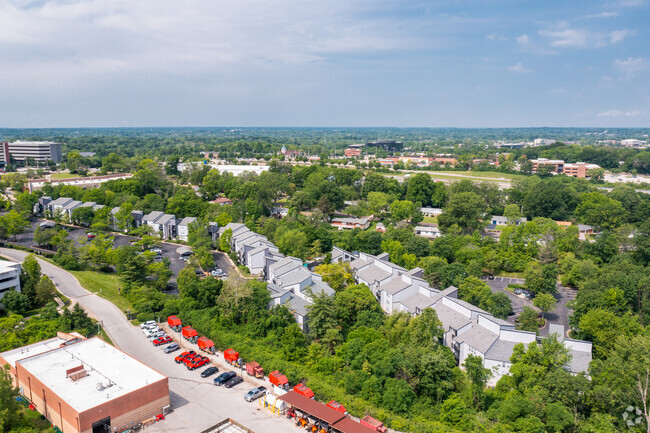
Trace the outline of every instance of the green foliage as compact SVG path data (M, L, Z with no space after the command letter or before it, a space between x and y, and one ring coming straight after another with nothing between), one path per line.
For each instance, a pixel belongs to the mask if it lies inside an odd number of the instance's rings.
M517 324L516 328L520 330L528 331L533 332L538 332L539 324L537 316L537 312L533 309L529 307L524 307L522 311L517 318Z
M484 225L480 220L485 220L487 213L487 208L484 199L476 193L471 192L462 192L452 195L444 210L443 214L438 217L438 222L441 228L448 230L455 225L465 233L471 233Z

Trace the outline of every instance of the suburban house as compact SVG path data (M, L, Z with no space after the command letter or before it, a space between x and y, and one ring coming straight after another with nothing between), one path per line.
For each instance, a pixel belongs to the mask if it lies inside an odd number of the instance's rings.
M436 238L442 236L442 234L439 228L435 226L427 226L422 225L414 227L414 232L415 236L431 239Z
M371 216L367 217L357 218L348 217L338 218L332 218L331 225L339 230L345 230L360 229L365 230L370 226Z
M522 223L528 222L526 217L519 217L515 219L510 221L507 217L503 216L499 216L493 215L490 221L490 225L499 226L505 226L509 224L510 223L514 225L518 226Z
M218 197L214 200L210 201L210 203L217 204L221 206L228 205L232 205L233 203L233 201L225 197Z
M383 233L387 232L386 231L386 228L384 224L382 222L378 222L380 223L377 223L376 228L375 226L376 231Z
M423 215L423 216L430 217L436 217L442 214L443 212L441 208L423 207L419 209Z
M285 207L279 206L274 206L271 211L271 217L275 217L276 218L281 219L287 216L289 211L289 209Z

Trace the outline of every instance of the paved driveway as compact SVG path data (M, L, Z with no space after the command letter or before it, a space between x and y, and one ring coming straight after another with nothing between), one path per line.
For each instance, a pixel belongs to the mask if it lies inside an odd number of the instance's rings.
M246 403L243 399L244 392L257 384L253 379L245 377L246 382L230 390L212 385L212 378L200 379L200 370L191 372L182 366L174 363L172 355L165 355L162 348L155 348L144 336L138 327L131 325L121 311L110 302L85 290L71 274L45 261L39 260L43 273L51 278L61 293L80 304L91 317L101 320L105 330L115 345L128 354L169 377L169 382L171 402L174 412L164 421L156 423L146 430L154 432L197 433L229 417L258 433L279 433L292 432L296 429L286 418L275 415L260 407L258 403ZM0 247L0 254L17 261L22 261L29 253ZM223 358L219 357L217 364L222 371Z

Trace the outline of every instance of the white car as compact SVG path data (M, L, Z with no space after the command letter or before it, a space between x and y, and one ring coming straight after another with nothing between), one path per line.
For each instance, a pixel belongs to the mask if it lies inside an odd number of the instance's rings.
M141 329L148 328L148 327L157 326L156 322L152 320L150 321L148 321L144 322L140 325Z
M163 331L158 331L160 332L151 333L153 334L146 336L151 340L161 337L165 337L167 336L165 332Z
M160 328L156 327L154 328L145 328L143 331L144 335L147 336L157 333L162 332L162 331Z

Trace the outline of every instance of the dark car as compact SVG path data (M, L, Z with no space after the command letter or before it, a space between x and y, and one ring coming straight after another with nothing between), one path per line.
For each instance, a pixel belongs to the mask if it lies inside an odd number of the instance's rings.
M202 371L201 373L201 377L205 378L217 373L220 370L216 367L208 367L208 368Z
M257 399L266 394L267 389L263 386L260 387L251 389L244 397L245 401L250 402Z
M167 354L171 353L180 349L180 347L177 343L173 343L165 348L164 351Z
M488 278L489 280L493 280L495 279L494 275L489 275Z
M236 385L243 382L243 378L239 376L235 376L225 383L224 386L227 388L231 388Z
M218 386L224 385L227 382L231 379L237 375L234 371L229 371L221 374L217 377L214 380L214 384Z

